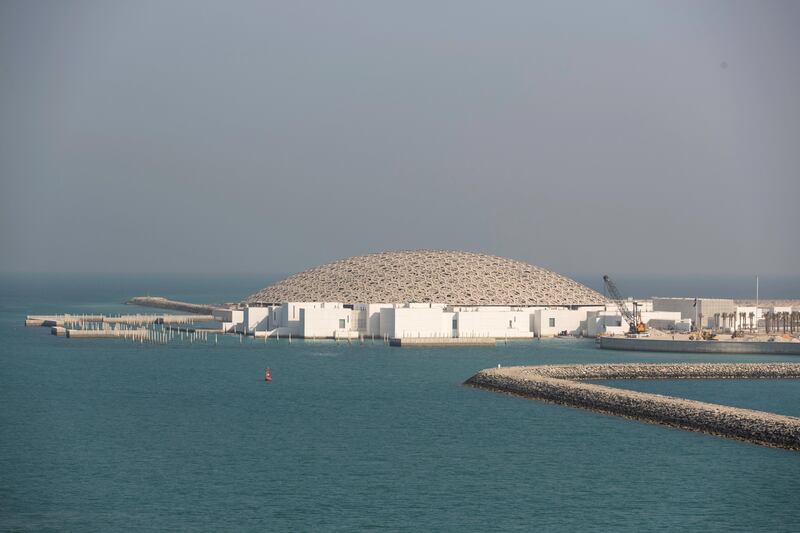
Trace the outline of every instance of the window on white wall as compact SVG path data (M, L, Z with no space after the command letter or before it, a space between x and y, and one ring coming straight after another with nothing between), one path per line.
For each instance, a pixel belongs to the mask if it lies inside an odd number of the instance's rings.
M549 318L549 327L555 327L555 319L556 318L553 317Z
M339 329L343 329L346 327L346 323L345 319L339 319Z

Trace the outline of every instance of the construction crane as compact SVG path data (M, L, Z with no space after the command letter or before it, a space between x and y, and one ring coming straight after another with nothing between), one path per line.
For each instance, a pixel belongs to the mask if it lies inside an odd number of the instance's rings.
M632 313L625 304L615 284L608 275L604 275L603 279L605 286L610 298L617 306L621 314L629 324L629 334L638 334L647 332L647 326L639 319L637 311L637 303L633 302L634 309Z

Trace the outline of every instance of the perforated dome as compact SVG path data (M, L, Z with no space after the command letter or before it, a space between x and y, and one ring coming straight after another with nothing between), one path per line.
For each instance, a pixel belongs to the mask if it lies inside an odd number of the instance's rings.
M459 251L415 250L385 252L347 258L301 272L265 288L245 299L248 304L280 304L286 302L400 303L417 302L430 302L460 305L562 306L599 304L605 301L602 295L573 280L537 266L523 262L484 254Z

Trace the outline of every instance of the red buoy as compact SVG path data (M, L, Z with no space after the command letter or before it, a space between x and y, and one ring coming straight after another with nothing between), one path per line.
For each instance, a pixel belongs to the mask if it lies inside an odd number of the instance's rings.
M269 368L266 368L264 378L265 382L269 382L273 379L272 378L271 372Z

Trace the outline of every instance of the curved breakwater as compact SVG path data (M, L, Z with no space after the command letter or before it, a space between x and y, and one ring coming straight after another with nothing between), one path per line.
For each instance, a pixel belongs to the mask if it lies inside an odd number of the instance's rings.
M139 296L130 299L125 303L129 305L136 305L144 307L150 307L201 314L212 314L214 309L214 305L198 304L187 302L173 300L158 296Z
M467 380L465 384L488 390L503 392L608 414L770 446L800 451L800 418L691 400L581 382L581 380L640 379L761 379L800 378L800 363L745 363L739 364L627 364L553 365L484 369Z

